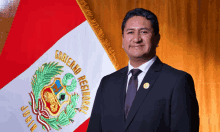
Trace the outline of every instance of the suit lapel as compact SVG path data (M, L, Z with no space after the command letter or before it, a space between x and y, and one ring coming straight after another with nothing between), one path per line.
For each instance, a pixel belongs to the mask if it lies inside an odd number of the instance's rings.
M138 91L137 92L134 100L131 107L130 111L129 111L127 119L125 123L125 131L133 119L139 108L146 97L148 93L149 93L152 88L154 83L157 79L158 78L162 67L162 63L159 59L158 57L149 69L144 78L140 86ZM147 81L150 85L148 89L144 89L143 87L144 83L146 83Z
M125 113L124 109L125 103L126 92L127 80L128 67L125 67L125 68L121 70L121 75L119 79L117 80L117 84L121 84L119 88L118 86L118 88L123 90L120 90L120 94L121 96L120 101L121 103L119 104L123 104L123 105L119 107L123 117L122 120L123 118L123 122L125 122L124 118L125 120Z

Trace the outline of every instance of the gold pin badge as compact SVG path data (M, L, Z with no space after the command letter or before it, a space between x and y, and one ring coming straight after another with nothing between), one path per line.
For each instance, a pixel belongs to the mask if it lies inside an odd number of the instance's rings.
M144 83L143 87L145 88L143 89L148 89L150 85L149 83Z

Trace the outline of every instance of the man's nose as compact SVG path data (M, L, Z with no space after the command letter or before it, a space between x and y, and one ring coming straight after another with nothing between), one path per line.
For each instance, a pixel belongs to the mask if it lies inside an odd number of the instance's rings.
M141 42L142 39L140 33L136 32L138 33L135 33L133 37L133 41L136 43Z

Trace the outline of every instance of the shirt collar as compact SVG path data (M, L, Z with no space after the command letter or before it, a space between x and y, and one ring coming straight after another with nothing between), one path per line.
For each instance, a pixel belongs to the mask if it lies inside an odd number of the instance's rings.
M132 68L133 69L139 69L146 74L150 67L154 62L156 60L157 56L154 56L154 57L145 63L140 66L136 68L135 68L132 66L131 65L129 60L128 67L128 71L127 75L129 75Z

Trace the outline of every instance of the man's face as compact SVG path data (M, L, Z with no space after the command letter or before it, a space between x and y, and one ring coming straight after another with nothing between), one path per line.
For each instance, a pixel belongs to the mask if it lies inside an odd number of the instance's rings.
M124 32L122 38L122 47L125 51L129 58L129 59L140 58L148 58L146 59L153 57L156 53L156 48L158 44L160 37L160 35L159 34L155 36L154 33L150 20L148 20L145 18L141 16L132 16L134 17L129 18L126 23L125 25Z

